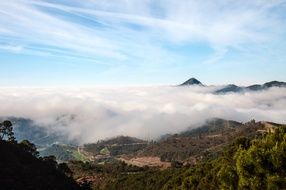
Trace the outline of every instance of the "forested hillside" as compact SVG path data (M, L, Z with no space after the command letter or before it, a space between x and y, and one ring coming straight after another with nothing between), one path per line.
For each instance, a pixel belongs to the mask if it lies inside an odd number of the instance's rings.
M179 134L172 135L159 141L151 143L144 149L138 155L151 156L155 156L159 157L163 161L173 161L188 162L192 163L201 158L211 157L213 158L220 154L223 150L223 148L234 140L239 137L249 137L251 138L257 135L257 130L261 130L265 128L265 123L252 121L244 124L234 121L215 118L209 120L204 124L197 128L188 130L183 132Z
M163 171L145 172L132 175L125 174L109 185L107 189L149 189L147 190L158 189L170 190L177 189L201 189L199 190L231 189L286 189L286 126L282 126L277 128L274 133L268 133L261 137L251 138L242 137L238 139L233 143L225 148L224 153L216 159L213 159L202 161L195 165L177 169L168 169Z

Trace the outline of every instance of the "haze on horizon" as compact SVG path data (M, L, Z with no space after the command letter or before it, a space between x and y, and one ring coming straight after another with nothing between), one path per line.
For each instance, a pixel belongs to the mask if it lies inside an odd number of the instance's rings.
M219 0L215 1L209 0L204 1L186 0L142 0L138 1L116 0L88 0L84 1L74 0L10 0L0 2L0 46L1 86L37 86L42 87L55 86L136 85L178 84L192 76L207 84L221 84L234 83L240 85L247 85L275 80L285 81L286 59L286 0L268 0Z

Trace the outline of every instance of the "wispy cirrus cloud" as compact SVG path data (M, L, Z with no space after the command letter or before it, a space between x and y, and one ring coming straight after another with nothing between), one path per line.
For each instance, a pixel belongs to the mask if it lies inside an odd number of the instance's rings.
M180 55L169 50L170 44L205 43L215 51L214 55L204 62L216 62L222 59L228 48L243 49L244 46L267 43L283 34L285 30L285 21L280 14L285 8L285 1L214 1L193 1L187 0L177 1L171 0L161 1L144 0L140 1L111 1L91 0L82 2L76 1L57 1L14 0L1 2L0 15L1 13L0 23L2 27L0 31L0 43L7 43L11 46L21 46L23 51L28 49L36 51L47 51L54 55L58 51L62 51L64 55L74 56L79 55L100 60L107 59L112 62L134 61L139 58L144 65L150 61L146 58L146 54L157 62L162 63L177 59Z
M1 25L5 27L12 35L6 35L6 40L13 44L23 44L24 47L28 49L32 46L39 46L39 51L43 47L45 47L57 50L69 51L70 54L74 53L81 53L86 52L87 54L91 53L95 53L100 56L120 57L121 55L115 51L116 47L106 39L100 38L99 35L94 35L91 42L92 31L90 31L84 26L73 24L57 18L54 16L43 12L34 7L27 1L7 1L5 2L1 2Z

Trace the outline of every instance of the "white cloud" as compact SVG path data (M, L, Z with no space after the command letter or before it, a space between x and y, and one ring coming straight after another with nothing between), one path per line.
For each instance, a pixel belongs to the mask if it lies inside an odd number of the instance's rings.
M176 59L175 55L164 46L167 42L173 44L200 42L206 43L216 51L213 56L205 62L217 62L225 56L221 52L227 52L227 48L236 48L240 50L255 44L267 43L280 38L285 30L285 20L276 9L285 10L285 1L264 1L226 0L210 1L174 0L154 1L150 0L134 1L119 0L115 1L92 0L86 1L70 1L70 4L50 3L46 1L24 0L12 0L10 1L1 1L0 16L0 25L4 28L0 30L0 34L7 37L5 42L13 41L18 45L27 49L32 45L40 46L47 46L56 50L62 50L71 56L79 55L100 59L100 57L109 58L116 62L131 59L134 65L137 59L143 60L144 65L150 61L146 59L146 53L152 52L149 57L157 63L164 63ZM84 21L75 21L82 17ZM38 51L45 51L39 47ZM135 27L142 27L141 30Z
M128 135L147 139L154 138L167 133L177 133L191 126L195 127L209 118L214 117L237 120L244 122L252 119L286 123L286 88L273 88L267 91L255 92L250 92L241 94L215 95L211 93L218 87L208 87L204 88L196 87L191 88L183 87L153 86L155 87L122 87L106 88L102 87L92 88L0 88L0 116L10 116L30 118L54 131L62 132L67 135L72 139L76 139L83 143L90 142L94 142L99 139L120 135Z

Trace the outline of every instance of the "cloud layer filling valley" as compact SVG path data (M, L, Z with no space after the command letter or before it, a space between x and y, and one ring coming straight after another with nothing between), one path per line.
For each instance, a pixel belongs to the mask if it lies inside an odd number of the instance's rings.
M189 127L195 127L209 118L215 117L240 121L245 122L251 119L262 120L284 123L286 122L286 88L272 88L266 91L219 95L211 94L217 87L182 87L160 86L154 86L152 87L115 87L77 88L1 88L0 95L0 116L11 116L29 118L33 120L40 125L45 126L54 131L64 133L71 139L75 139L83 143L94 142L100 139L121 135L126 135L133 136L145 139L154 139L162 135L169 133L176 133L184 130Z

